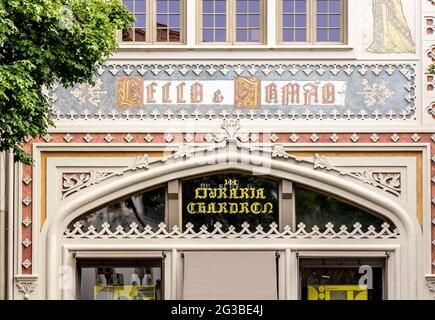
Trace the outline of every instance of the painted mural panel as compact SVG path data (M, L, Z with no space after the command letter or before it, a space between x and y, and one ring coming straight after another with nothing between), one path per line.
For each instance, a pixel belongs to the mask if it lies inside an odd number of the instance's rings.
M369 119L406 120L415 119L415 65L405 64L368 65L364 64L330 65L316 64L292 65L216 65L110 65L101 67L94 86L82 85L69 89L59 87L48 93L53 103L53 116L59 120L95 119L100 120L130 119L149 120L166 119L170 120L203 119L214 119L234 117L256 120L365 120Z
M362 20L363 36L363 46L365 53L382 54L411 54L415 53L415 0L366 0L361 2L362 8L361 12L365 13Z

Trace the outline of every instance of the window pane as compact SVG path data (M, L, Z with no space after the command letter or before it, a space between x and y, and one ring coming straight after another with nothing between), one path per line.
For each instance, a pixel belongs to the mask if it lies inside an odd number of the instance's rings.
M135 15L136 19L135 26L138 27L145 27L146 25L146 16L144 15Z
M284 29L283 32L283 41L293 42L294 40L294 30L292 29Z
M321 42L325 42L328 41L328 30L326 29L318 29L317 32L317 41Z
M204 42L213 42L214 38L213 40L213 30L209 29L203 29L202 37Z
M338 15L331 15L329 18L329 27L335 28L339 28L340 26L340 18L342 18Z
M156 0L157 13L164 13L168 12L168 1L166 0Z
M169 1L169 13L180 13L180 1L178 0L173 0Z
M249 29L249 41L252 42L258 42L260 39L260 30L258 29Z
M246 15L238 15L237 14L236 23L237 28L241 28L249 26L248 25L248 16Z
M146 12L146 1L144 0L136 0L135 5L135 12L138 13L142 13Z
M248 4L249 12L253 13L255 12L259 13L260 11L260 1L258 0L249 0L249 6Z
M295 18L295 23L296 27L305 27L306 25L306 16L304 15L296 15Z
M179 28L180 26L180 19L179 15L170 15L169 18L169 26L173 28Z
M215 13L226 13L226 1L215 1Z
M329 32L329 41L335 41L337 42L341 40L340 37L340 29L330 29Z
M157 26L159 27L163 27L167 26L168 21L167 16L168 15L157 15Z
M237 29L236 32L236 41L243 42L247 42L247 30L239 29Z
M340 13L341 0L329 0L329 13Z
M134 222L141 228L143 228L147 225L150 225L156 231L158 224L165 221L165 188L159 188L157 189L140 194L132 196L126 199L112 204L106 207L91 213L86 214L73 221L68 227L70 230L74 229L74 224L78 222L83 226L83 230L86 230L92 224L97 230L101 230L102 224L106 223L110 224L110 230L115 231L117 226L121 226L125 229L130 229L130 224Z
M249 18L249 26L250 28L255 27L259 28L260 26L260 20L258 15L250 15Z
M142 41L142 42L146 41L146 29L142 28L136 28L135 31L135 41Z
M320 27L324 28L328 26L328 16L326 15L317 15L317 25L318 29Z
M295 12L300 13L305 13L306 11L306 0L296 0L295 3Z
M294 27L294 15L283 15L283 27Z
M176 28L171 28L169 31L169 41L172 42L179 42L181 38L180 37L180 29Z
M218 42L226 42L226 30L216 30L215 33L215 41Z
M211 0L204 0L202 3L203 13L212 13L213 11L213 1Z
M258 176L254 176L246 174L227 173L225 174L207 176L186 180L182 182L182 203L183 227L189 222L194 224L195 230L199 230L202 225L208 226L209 230L214 229L214 225L217 221L222 224L225 231L231 225L235 226L236 230L240 230L243 223L248 222L252 228L260 225L268 230L272 222L279 224L279 205L278 201L279 185L277 181ZM242 36L246 38L246 33Z
M163 29L157 29L157 42L167 42L168 40L168 30L165 28L161 28Z
M317 3L317 12L320 13L328 13L328 0L318 0Z
M248 5L246 0L236 0L236 9L237 13L244 13L248 12Z
M306 37L306 29L296 29L295 32L295 41L299 42L303 42L307 40Z
M214 26L214 22L213 15L203 15L203 27L212 27Z
M334 225L337 230L343 225L347 226L351 230L353 229L353 225L358 222L362 225L363 230L367 229L372 224L379 232L381 229L381 225L385 222L387 222L394 228L391 222L387 221L354 206L343 202L324 194L304 188L300 186L296 186L295 190L296 202L296 216L297 224L302 223L306 225L307 230L311 230L313 226L317 225L320 230L325 230L325 225L330 222Z
M217 15L215 18L215 23L216 25L214 26L221 28L225 28L226 26L226 16L224 15Z
M84 300L159 300L163 299L163 266L161 258L150 258L139 260L117 260L113 261L104 259L96 260L97 259L87 260L80 259L77 261L78 271L78 279L79 299Z

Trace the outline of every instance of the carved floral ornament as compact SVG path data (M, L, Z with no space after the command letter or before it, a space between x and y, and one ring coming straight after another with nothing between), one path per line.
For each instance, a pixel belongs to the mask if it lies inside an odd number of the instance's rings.
M427 275L426 278L426 284L430 292L433 294L433 295L435 299L435 274L431 274L433 275Z
M35 290L37 286L37 282L38 278L36 275L17 275L15 276L16 286L19 292L23 294L23 298L24 300L28 300L30 298L31 292L32 294Z
M359 170L347 170L334 166L327 159L317 152L313 159L309 159L298 157L288 153L285 149L283 145L274 143L262 145L255 145L249 142L250 140L249 133L241 130L240 121L232 119L228 119L223 122L221 131L213 134L208 139L210 143L205 146L196 146L189 144L180 144L175 151L168 156L160 158L155 158L154 162L149 162L148 154L138 156L130 166L116 171L105 171L97 169L92 169L86 172L76 173L63 173L62 200L78 192L89 187L100 183L115 176L121 176L129 172L140 170L147 170L152 166L158 164L169 164L175 161L182 161L193 157L196 155L201 156L206 152L217 152L222 149L267 155L275 159L287 159L295 161L297 163L306 163L312 165L313 169L330 171L335 172L343 176L348 176L363 182L393 195L399 197L401 193L401 174L398 172L379 172L367 169Z

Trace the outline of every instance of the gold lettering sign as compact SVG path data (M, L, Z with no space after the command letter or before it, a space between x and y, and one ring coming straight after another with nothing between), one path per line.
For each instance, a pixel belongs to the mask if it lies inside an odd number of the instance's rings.
M235 78L234 89L234 106L237 108L258 108L261 103L261 81L259 77L241 77L239 76Z
M194 197L195 201L187 203L186 209L189 214L252 214L256 215L263 214L272 214L274 210L273 202L263 201L267 199L266 195L265 188L246 187L239 187L239 183L238 180L228 178L223 186L215 187L204 187L202 186L195 188ZM224 199L224 203L220 201Z
M136 108L143 107L144 103L144 88L143 77L134 76L130 77L116 77L116 99L117 107L123 107Z

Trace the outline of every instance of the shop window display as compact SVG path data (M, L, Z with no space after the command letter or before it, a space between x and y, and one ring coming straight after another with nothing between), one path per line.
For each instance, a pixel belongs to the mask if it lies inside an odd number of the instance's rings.
M308 258L300 260L300 298L303 300L382 300L384 292L384 269L385 259L354 259L350 258L344 259L337 258L319 259L313 259Z
M162 277L162 259L131 260L126 260L117 261L107 260L78 260L78 284L79 298L82 300L161 300L163 296L162 292L163 288Z

